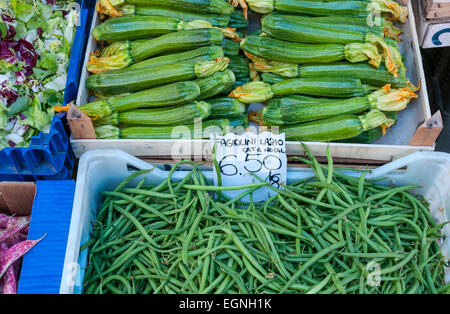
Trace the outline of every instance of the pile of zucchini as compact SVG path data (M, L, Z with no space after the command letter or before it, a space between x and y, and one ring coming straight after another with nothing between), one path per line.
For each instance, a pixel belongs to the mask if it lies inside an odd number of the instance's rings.
M406 77L406 69L398 46L401 30L395 26L393 21L405 23L409 10L392 0L317 0L300 1L286 0L247 0L240 5L263 15L261 21L261 31L246 37L240 44L241 49L251 61L252 81L234 89L230 96L246 103L263 102L267 104L262 110L250 113L250 120L265 126L278 126L288 140L371 143L380 138L397 120L397 112L404 109L411 100L417 98L416 89ZM378 15L373 12L373 8L379 9Z
M250 69L248 59L240 49L240 43L244 37L248 22L242 10L236 9L225 0L206 0L202 1L184 0L157 1L145 0L99 0L96 8L102 22L94 28L92 35L97 41L98 50L91 54L87 69L90 74L86 82L87 87L94 97L93 101L79 108L93 120L98 139L153 139L198 138L200 129L202 138L209 138L211 133L223 134L230 131L243 131L248 124L247 105L238 100L227 96L233 89L250 81Z

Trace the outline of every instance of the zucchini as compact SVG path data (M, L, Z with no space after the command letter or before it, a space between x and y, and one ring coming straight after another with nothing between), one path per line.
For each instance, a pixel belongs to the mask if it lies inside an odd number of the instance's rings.
M237 80L245 78L248 78L250 75L250 71L249 64L246 58L243 57L239 55L237 56L229 56L230 62L228 66L229 69L233 71L235 75Z
M202 100L206 99L211 98L218 95L230 92L236 80L234 74L231 70L227 69L227 70L221 72L217 72L210 76L193 81L198 84L200 88L200 96L197 97L197 99Z
M228 97L223 97L219 98L209 99L207 101L211 106L211 114L210 119L224 118L228 118L240 116L240 115L245 113L247 108L245 104L234 98Z
M387 90L383 89L363 97L354 97L346 99L338 99L316 98L297 95L277 98L270 100L267 106L251 115L252 120L266 126L280 126L289 125L318 120L340 115L353 114L359 114L374 109L382 111L398 111L403 110L410 101L418 95L412 93L404 98L402 96L407 94L407 90Z
M332 141L355 137L363 132L377 127L387 122L388 120L385 114L377 110L372 110L362 116L354 115L342 115L321 120L290 126L280 128L280 132L285 133L286 140L297 141L312 141L323 142Z
M317 16L313 17L311 16L289 15L290 18L296 19L300 21L307 21L313 23L331 26L338 27L345 29L361 30L369 28L369 30L374 31L383 35L387 38L394 39L392 40L400 41L399 35L403 32L400 28L395 27L393 23L381 17L376 20L372 21L368 21L368 17L359 18L355 17L337 16ZM278 15L285 16L286 14L274 11L270 15Z
M173 9L154 6L140 6L128 5L121 8L123 15L153 16L161 16L174 18L183 20L187 22L198 20L203 20L208 22L215 26L223 28L229 26L231 16L227 15L215 14L211 13L211 14L194 13L183 10L175 10ZM233 15L235 11L231 14Z
M100 55L91 54L90 60L87 66L88 71L92 73L100 73L108 70L125 68L135 63L142 61L158 54L166 53L176 51L190 50L196 48L213 45L220 45L224 38L223 31L213 28L211 29L205 29L187 30L171 33L147 40L131 41L117 42L112 44L103 50Z
M246 77L248 78L243 78L235 81L235 82L232 87L232 89L234 89L245 84L250 82L251 81L250 77Z
M408 11L407 7L402 6L394 0L381 0L359 1L348 0L326 1L317 1L311 0L307 1L299 0L245 0L251 10L258 13L266 14L274 11L304 15L319 16L338 16L361 17L367 17L371 12L373 7L379 8L381 13L390 14L394 20L398 20L404 23L408 15Z
M194 101L200 94L200 87L195 83L191 81L184 81L142 91L128 95L119 97L113 97L89 103L83 106L77 107L94 120L103 118L110 115L115 111L120 112L134 109L170 106L176 106L188 103Z
M97 11L104 14L112 16L120 16L124 13L120 12L120 7L125 5L148 6L153 6L177 10L201 13L212 13L224 15L229 15L234 11L234 7L228 3L222 0L163 0L165 1L157 0L99 0L99 4L97 6Z
M380 37L373 34L367 29L358 31L356 30L346 30L338 25L325 25L317 24L306 21L302 21L292 17L269 14L262 19L262 31L267 34L277 39L295 42L313 44L343 44L343 45L355 43L366 44L372 44L376 46L382 51L386 67L394 76L398 76L398 69L404 66L401 61L391 56L398 52L393 52L396 48L390 46Z
M236 10L236 9L231 13L230 17L228 27L235 28L247 28L249 23L247 18L246 20L242 10Z
M261 58L268 60L296 64L329 63L345 60L352 62L361 62L365 60L370 60L369 62L377 67L379 66L382 60L382 56L380 55L376 46L372 44L366 44L354 43L345 45L337 44L306 44L283 41L263 36L250 35L243 40L240 45L242 50L246 52L247 57L254 60L255 56Z
M240 48L240 44L237 42L228 38L224 38L221 45L223 49L226 56L235 56L239 55Z
M272 84L286 80L286 78L278 74L277 74L270 72L266 72L268 73L263 73L261 76L262 81L267 83Z
M175 18L158 16L124 16L119 18L108 19L94 28L92 35L97 41L101 41L114 42L127 40L144 39L151 37L155 37L177 31L204 28L211 28L212 26L208 21L199 20L188 22Z
M218 71L222 71L226 69L229 62L229 58L219 58L214 61L190 62L180 62L153 67L149 69L145 68L131 69L125 69L118 72L114 71L92 75L87 78L86 83L87 88L97 93L105 95L114 95L142 90L179 81L184 81L196 78L209 76Z
M156 57L148 59L132 65L124 70L135 69L157 67L163 65L186 61L191 62L212 61L218 58L224 58L224 53L222 47L218 46L207 46L184 52L170 54ZM125 71L121 69L119 70L113 70L116 71ZM120 72L113 72L118 73Z
M349 78L360 79L362 83L377 86L382 86L386 84L390 84L395 87L399 87L408 86L408 80L403 75L396 77L389 73L383 65L377 69L368 64L360 63L339 62L326 64L306 64L304 65L275 63L257 60L251 65L256 71L267 73L276 74L279 76L265 76L267 81L269 78L278 81L288 78L293 78L297 77L304 78L317 78L324 77ZM269 83L275 81L268 81Z
M96 120L97 124L135 126L141 125L156 126L165 126L185 124L193 124L195 119L205 119L211 115L211 107L209 103L200 101L180 106L145 109L139 109L122 112L113 113L112 117L105 117L104 119Z
M229 96L236 98L245 103L263 102L277 96L300 94L305 95L326 97L339 98L346 98L366 95L375 88L362 84L360 80L354 79L335 78L331 79L325 78L300 78L298 79L290 79L279 82L272 85L261 81L257 81L251 82L237 88L231 92Z
M218 120L206 120L201 123L175 126L165 126L151 127L143 126L119 128L120 127L109 125L101 125L95 128L95 131L98 139L167 139L171 140L176 139L200 139L202 138L209 139L211 134L223 135L225 130L229 127L229 119L220 119Z

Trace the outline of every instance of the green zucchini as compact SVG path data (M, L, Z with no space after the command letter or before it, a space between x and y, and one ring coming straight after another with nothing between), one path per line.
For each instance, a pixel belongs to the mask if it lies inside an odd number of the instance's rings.
M219 29L211 28L213 29L205 29L187 30L171 33L147 40L131 41L117 42L112 44L103 50L100 56L91 55L87 68L90 73L98 73L114 69L121 69L159 54L177 51L189 50L205 46L216 45L220 45L224 38L223 32Z
M329 63L343 60L347 60L353 63L367 60L378 68L382 60L382 56L380 55L376 46L372 44L364 44L356 43L344 45L338 44L305 44L283 41L263 36L250 35L243 40L240 45L241 49L245 51L247 56L253 60L254 56L268 60L296 64Z
M309 141L324 142L350 138L355 137L363 132L377 127L387 122L388 120L385 114L377 110L372 110L362 116L354 115L342 115L321 120L290 126L280 128L280 132L285 133L286 140L295 141Z
M358 135L354 137L346 139L340 140L340 142L349 143L355 143L370 144L381 138L384 135L385 131L384 132L385 127L380 126L379 127L365 131ZM395 122L397 119L397 113L395 112L386 112L385 114L387 118L393 119Z
M229 69L233 71L235 75L237 80L249 77L250 75L250 71L249 64L246 58L239 55L237 56L229 56L230 62L228 66Z
M308 21L308 22L337 27L341 27L345 29L361 30L369 28L371 30L379 33L379 36L383 35L384 37L399 41L399 37L403 31L399 28L395 27L393 23L388 21L384 18L380 17L377 20L369 21L367 17L357 18L358 17L336 16L308 16L292 15L292 14L288 17L302 21ZM275 11L270 14L275 15L285 16L285 13L280 13Z
M230 17L228 27L235 28L247 28L249 23L248 21L249 20L245 18L242 10L236 10L236 9L231 13Z
M382 86L386 84L390 84L395 87L399 87L408 86L408 80L402 75L396 77L389 73L383 65L377 69L368 64L360 63L339 62L326 64L307 64L303 65L291 64L284 64L278 63L274 65L270 62L255 61L252 66L256 71L278 74L278 76L265 76L266 80L271 79L278 81L288 78L293 78L297 77L304 78L315 78L326 77L330 78L334 77L339 78L349 78L360 79L362 83L377 86ZM266 81L270 83L275 81Z
M221 72L217 72L210 76L203 78L198 79L193 82L198 84L200 88L200 96L197 97L197 99L202 100L214 97L215 96L230 92L236 80L234 74L231 70L227 69L227 70Z
M123 14L120 10L121 6L127 5L146 6L153 6L177 10L199 13L212 13L224 15L229 15L234 11L234 7L227 2L220 0L163 0L165 1L157 0L100 0L96 10L101 13L113 16L119 16Z
M210 119L224 118L229 118L239 116L246 112L246 105L238 100L234 98L228 97L222 97L220 98L208 99L207 101L211 106L211 114Z
M117 18L109 19L94 28L92 35L97 41L101 41L114 42L128 40L143 39L160 36L166 34L177 31L204 28L211 28L212 26L208 21L199 20L188 22L175 18L159 16L125 16Z
M360 80L354 79L335 78L331 79L327 78L300 78L298 79L290 79L279 82L272 85L261 81L257 81L251 82L237 88L230 93L230 97L236 98L245 103L263 102L277 96L301 94L305 95L326 97L339 98L346 98L366 95L376 88L362 84Z
M114 71L91 75L87 78L86 83L87 88L97 93L105 95L116 95L129 92L133 92L142 90L179 81L184 81L202 77L206 77L213 74L218 71L222 71L226 69L229 62L229 58L219 58L213 61L191 62L179 62L170 64L166 64L156 67L149 68L125 69L118 72Z
M250 77L246 77L248 78L243 78L235 81L235 82L232 87L232 89L234 89L245 84L250 82L251 81Z
M240 44L239 43L228 38L224 38L221 45L223 49L226 56L235 56L239 55L240 48Z
M367 17L371 12L374 5L382 12L380 13L390 14L394 20L398 20L404 23L408 15L408 11L407 7L402 6L393 0L381 0L359 1L348 0L328 1L317 1L311 0L307 1L297 0L245 0L251 10L258 13L266 14L274 11L304 15L317 16L338 16L361 17Z
M209 139L211 134L223 135L229 126L230 123L228 119L218 119L214 120L205 120L201 123L175 126L167 126L149 127L145 126L129 127L120 128L116 126L108 125L101 125L95 128L95 131L98 139L166 139L170 140L177 139Z
M268 83L268 84L272 84L280 82L285 80L288 78L281 76L281 75L270 72L266 72L268 73L262 73L261 77L262 81Z
M392 57L393 52L396 48L389 46L384 39L370 32L369 29L358 30L344 29L339 24L335 25L324 25L300 20L287 16L273 15L269 14L262 19L262 31L276 39L301 43L314 44L343 44L343 45L355 43L366 44L372 44L378 47L382 51L386 66L389 72L396 76L398 75L398 69L404 67L401 61Z
M104 119L96 120L97 124L110 125L115 125L136 126L140 125L157 126L165 126L187 124L193 124L195 119L205 119L211 115L211 107L209 103L200 101L180 106L165 107L159 108L129 110L129 111L113 113L113 117L105 117Z
M224 57L224 53L222 47L218 46L207 46L184 52L176 53L165 55L160 56L148 59L132 65L125 69L115 70L114 71L126 71L130 69L135 69L157 67L163 65L186 61L191 62L212 61L216 59ZM113 72L118 73L120 72Z
M176 106L188 103L194 101L200 94L200 87L195 83L191 81L187 81L183 82L179 82L130 94L125 96L117 97L113 97L89 103L83 106L77 107L94 120L103 118L110 115L114 112L120 112L134 109L171 106Z
M383 89L362 97L354 97L346 99L337 99L317 98L295 95L285 97L281 97L270 100L267 106L260 110L252 114L252 120L266 126L280 126L289 125L318 120L340 115L353 114L359 114L374 109L382 111L396 111L403 110L406 106L416 95L412 93L404 99L403 96L407 90L390 90L387 92ZM401 93L401 97L395 97Z
M121 8L123 15L153 16L161 16L175 18L183 20L187 22L198 20L202 20L207 21L213 25L221 28L229 26L231 20L231 16L229 15L197 13L189 12L185 10L176 10L168 8L153 6L140 6L128 5ZM233 16L235 11L234 10L232 14Z

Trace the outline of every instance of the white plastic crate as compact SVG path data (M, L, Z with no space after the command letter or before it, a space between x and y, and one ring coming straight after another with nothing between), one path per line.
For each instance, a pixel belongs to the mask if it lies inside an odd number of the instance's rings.
M154 168L154 166L150 164L119 150L92 150L82 155L79 165L72 216L61 283L60 292L66 294L81 293L82 282L87 259L87 249L80 253L80 246L89 240L97 210L101 203L100 192L104 190L112 190L124 179L132 173L137 170ZM446 222L450 217L450 154L435 152L417 152L372 170L365 178L371 179L388 177L390 179L379 183L386 184L392 183L399 186L412 184L422 186L412 191L412 192L423 196L430 204L430 210L432 215L438 223ZM167 177L168 171L155 167L153 171L130 182L130 186L136 185L142 178L146 178L147 184L157 184L161 182ZM313 172L308 168L288 168L288 183L314 176ZM447 238L441 245L443 253L450 260L450 226L446 225L443 231ZM173 175L173 180L181 180L186 175L187 171L176 171ZM207 178L211 180L213 173L210 168L203 171ZM450 269L446 269L446 281L450 283ZM359 176L358 172L345 172L349 175Z
M433 151L435 146L413 146L409 144L418 126L431 117L431 113L428 98L425 76L422 64L422 60L416 28L415 19L411 2L408 3L409 16L406 23L397 25L404 32L402 36L403 41L399 43L400 51L405 58L406 76L416 86L422 87L418 93L419 97L411 102L406 109L399 112L397 123L388 130L387 134L372 144L331 143L330 147L333 154L336 158L367 160L372 160L378 163L385 163L418 151ZM136 156L169 156L180 153L178 148L183 147L182 156L205 156L205 152L211 152L209 140L153 140L131 139L71 139L71 144L75 154L78 158L83 153L91 149L119 149ZM89 74L86 68L89 59L89 55L97 49L97 42L91 35L88 40L84 65L76 102L76 106L82 106L90 101L90 93L86 86L86 80ZM316 156L325 156L327 143L309 142L308 146ZM299 155L304 154L302 147L298 142L288 141L286 147L288 155ZM251 14L249 29L255 29L259 22L258 17ZM99 15L95 11L92 24L92 29L100 23ZM253 103L252 108L258 108Z

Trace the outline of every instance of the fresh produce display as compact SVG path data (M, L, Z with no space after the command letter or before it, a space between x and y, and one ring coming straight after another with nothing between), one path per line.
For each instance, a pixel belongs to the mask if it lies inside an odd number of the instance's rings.
M0 14L2 22L0 26L0 150L6 147L27 147L31 137L41 132L49 133L54 111L51 107L62 104L67 76L67 72L72 45L79 16L78 12L70 5L70 1L47 1L35 0L8 1L2 0L0 4Z
M327 150L328 165L320 164L304 145L310 158L296 158L312 167L315 176L287 184L283 189L268 187L278 193L263 203L244 202L240 199L268 183L261 179L261 183L232 187L212 185L193 161L181 161L174 165L167 178L157 185L148 185L142 176L152 170L136 171L113 190L102 191L103 201L97 212L90 239L81 246L81 251L88 249L87 265L83 282L83 294L126 293L130 294L167 293L223 294L238 293L359 293L363 294L412 293L448 293L449 286L444 283L444 260L437 239L441 238L440 229L429 212L427 203L410 192L415 186L385 186L366 179L364 170L359 176L351 176L334 167L331 152ZM367 267L372 262L380 266L379 284L367 285L370 275ZM174 181L171 176L180 166L191 166L182 181ZM221 192L229 189L244 190L240 195L232 199L225 198ZM142 178L137 185L130 187L130 181Z
M230 118L235 118L232 124L248 124L248 117L241 117L246 111L246 105L235 99L226 97L239 83L250 82L250 68L248 59L240 49L240 43L248 23L243 11L235 8L224 0L191 1L193 0L172 1L162 4L158 1L105 1L97 1L96 11L100 14L100 23L94 27L91 35L98 43L98 50L91 54L87 69L91 73L86 80L86 86L91 94L90 102L78 107L93 120L96 132L98 138L152 138L169 139L172 133L172 129L178 125L187 127L188 133L193 134L195 119L203 119L205 124L204 129L217 122L217 127L230 125Z
M33 240L27 240L28 230L30 223L30 216L11 216L0 213L0 294L16 294L21 266L22 257L37 244L43 239Z

